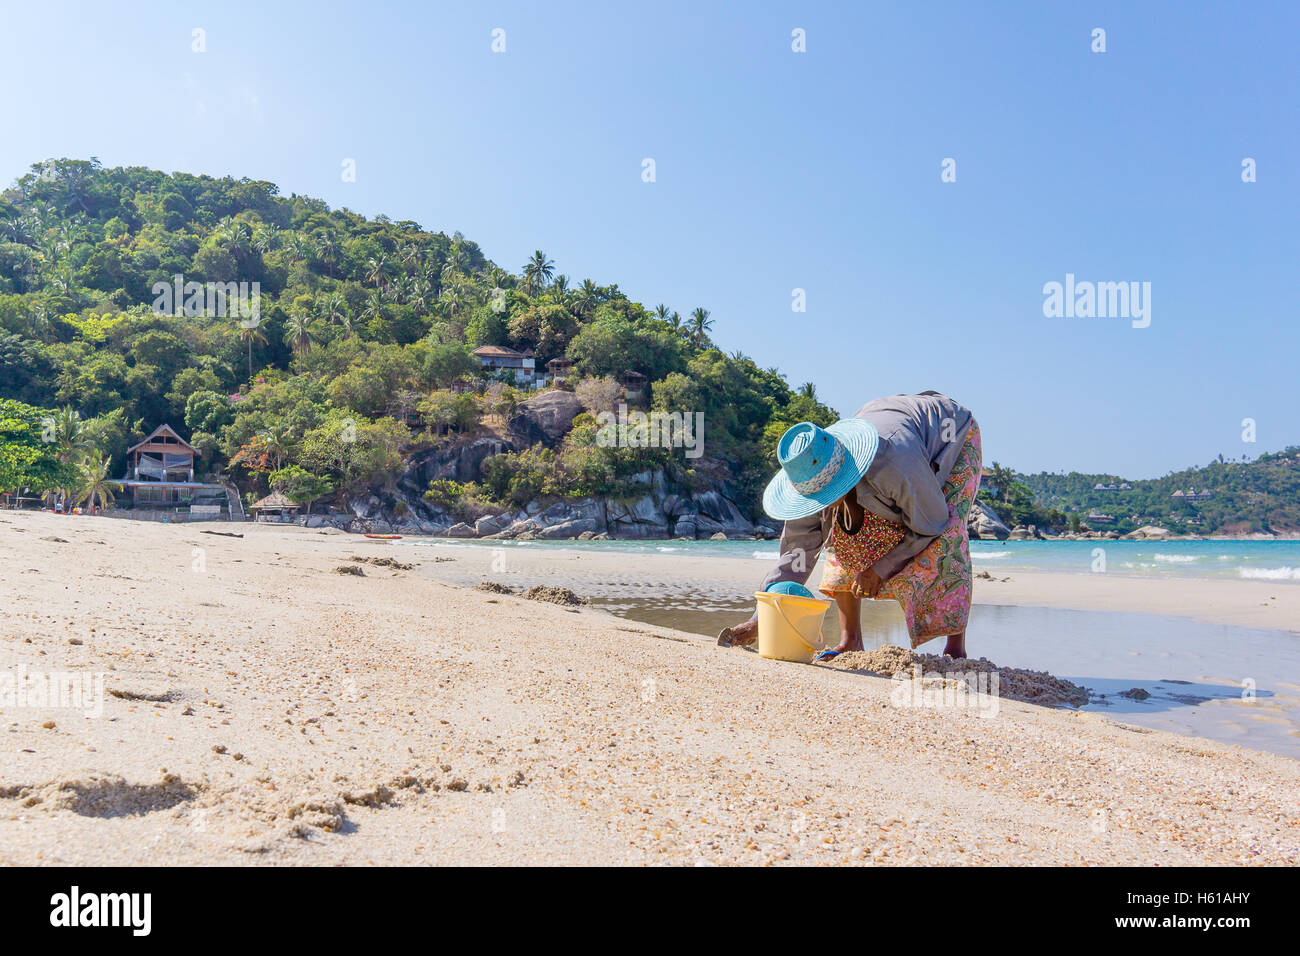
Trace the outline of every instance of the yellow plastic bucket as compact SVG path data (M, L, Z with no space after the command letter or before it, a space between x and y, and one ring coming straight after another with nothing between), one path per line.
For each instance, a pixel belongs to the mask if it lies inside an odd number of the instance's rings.
M810 663L824 647L822 635L822 620L832 601L778 593L759 592L754 595L758 602L758 649L761 657L794 662Z

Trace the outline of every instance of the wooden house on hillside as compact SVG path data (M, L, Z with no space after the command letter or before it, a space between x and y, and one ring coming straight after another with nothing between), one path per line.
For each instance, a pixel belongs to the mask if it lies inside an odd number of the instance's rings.
M170 509L188 505L192 513L217 515L226 501L226 488L222 485L195 481L195 462L198 452L166 423L159 426L142 441L128 448L126 455L127 473L119 482L130 496L134 507L149 509Z

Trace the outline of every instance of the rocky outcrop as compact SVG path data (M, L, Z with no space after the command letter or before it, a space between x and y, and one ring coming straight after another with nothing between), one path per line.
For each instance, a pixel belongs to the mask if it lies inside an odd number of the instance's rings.
M1163 540L1170 537L1171 532L1166 529L1155 526L1147 525L1139 528L1124 536L1124 538L1134 540Z
M551 390L520 404L508 421L506 430L511 443L518 448L524 448L540 443L547 447L555 447L568 432L574 418L584 410L582 403L571 391Z
M983 540L1008 540L1012 534L1011 530L1001 521L993 510L982 502L976 501L972 506L968 519L968 530L971 538L975 538Z
M396 482L397 487L420 498L433 480L452 480L463 483L480 480L482 462L493 455L514 450L512 443L493 437L482 437L468 442L453 440L421 452L411 458L405 470Z

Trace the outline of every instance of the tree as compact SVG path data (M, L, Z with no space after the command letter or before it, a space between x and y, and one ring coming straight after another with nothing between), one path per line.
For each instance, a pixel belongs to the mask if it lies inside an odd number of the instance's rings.
M996 500L1006 502L1010 500L1009 496L1015 480L1014 472L1009 468L1003 466L995 460L991 466L988 478L988 484L992 486L990 490L992 493L995 488Z
M522 269L525 283L531 294L535 295L539 291L546 286L554 274L554 263L540 250L536 250Z
M310 516L312 502L334 491L334 484L327 478L315 474L297 465L291 464L272 472L268 478L270 490L279 492L298 504L305 504L307 508L306 513Z
M295 353L309 352L315 341L314 328L315 318L303 312L292 312L285 323L285 342L290 345Z
M617 380L609 376L602 376L593 378L584 378L575 385L574 394L588 411L594 414L612 410L622 392L622 387Z
M62 487L66 487L76 479L76 467L60 458L58 446L46 437L50 434L43 423L52 417L52 413L9 399L0 399L0 489L20 493L25 489L40 494Z
M238 339L247 344L247 355L250 383L253 377L253 362L252 351L254 343L263 344L267 343L267 338L259 325L252 325L241 322L238 325Z
M702 307L698 307L691 312L690 332L693 343L697 348L702 348L708 340L708 333L712 326L709 310Z
M76 497L76 501L85 502L91 509L98 503L106 507L111 506L114 500L114 493L122 493L122 485L118 482L108 478L110 459L101 455L86 460L81 483Z

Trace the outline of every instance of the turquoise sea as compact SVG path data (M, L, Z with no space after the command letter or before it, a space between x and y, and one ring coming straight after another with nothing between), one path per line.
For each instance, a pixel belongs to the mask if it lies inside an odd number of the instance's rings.
M1022 570L1089 573L1098 570L1127 576L1234 579L1300 583L1300 540L1265 541L1219 540L1181 540L1164 542L1120 541L972 541L972 558L977 571ZM694 541L660 540L638 541L540 541L456 540L457 544L493 548L568 549L656 554L713 555L772 562L778 555L777 541ZM1095 566L1104 559L1104 567Z

